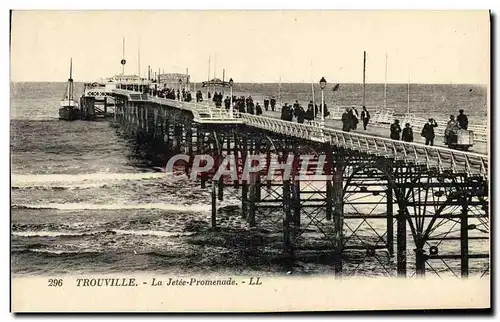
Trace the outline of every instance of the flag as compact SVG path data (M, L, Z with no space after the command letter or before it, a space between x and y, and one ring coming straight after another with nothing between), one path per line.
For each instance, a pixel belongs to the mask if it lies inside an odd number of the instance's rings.
M332 89L332 91L336 91L339 90L340 86L340 84L336 84Z

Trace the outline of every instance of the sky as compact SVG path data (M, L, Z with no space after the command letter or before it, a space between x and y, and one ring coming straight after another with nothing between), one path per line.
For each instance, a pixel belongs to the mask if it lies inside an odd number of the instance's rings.
M361 83L363 73L363 52L366 51L366 83L448 83L488 84L490 75L490 21L488 11L13 11L11 27L11 81L64 81L68 78L69 60L73 58L73 78L77 81L91 81L121 73L122 46L125 38L125 73L147 75L148 64L154 71L185 72L188 67L192 81L205 81L209 76L208 60L210 55L210 77L222 78L223 68L227 79L231 77L236 82L279 82L318 82L322 76L330 82Z

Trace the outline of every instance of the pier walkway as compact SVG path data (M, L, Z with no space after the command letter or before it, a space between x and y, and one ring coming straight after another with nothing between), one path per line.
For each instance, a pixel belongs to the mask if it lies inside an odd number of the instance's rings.
M234 110L232 119L224 108L217 108L211 104L180 101L152 96L136 92L116 89L112 91L117 94L125 95L133 102L150 102L160 105L168 106L191 112L195 122L218 124L244 124L248 126L259 128L284 135L320 142L329 142L337 146L377 156L389 157L398 160L418 164L425 164L430 168L435 168L441 171L445 170L464 173L474 176L488 177L488 158L487 151L488 147L485 142L477 142L470 152L460 151L444 147L441 136L436 136L435 146L427 146L421 143L408 143L387 138L389 129L371 126L365 131L360 127L352 132L345 132L341 130L342 124L337 120L327 119L323 128L316 122L300 124L281 120L279 112L266 111L264 115L259 116L242 113L241 114ZM419 130L414 130L415 140L419 139Z

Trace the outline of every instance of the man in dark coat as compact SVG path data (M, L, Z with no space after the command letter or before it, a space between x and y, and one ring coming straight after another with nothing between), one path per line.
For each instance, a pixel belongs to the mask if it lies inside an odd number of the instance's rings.
M349 111L348 107L343 114L341 118L342 122L342 130L348 132L351 130L351 117Z
M412 127L411 129L410 123L407 123L406 122L405 127L402 132L402 141L409 142L413 142L414 139L413 134Z
M285 103L283 107L282 105L281 114L281 119L284 120L288 120L288 112L289 108L287 103Z
M269 106L269 99L267 98L265 99L264 100L264 107L267 113Z
M276 101L274 97L272 97L270 101L271 110L274 112L275 110Z
M370 115L367 109L366 110L366 106L363 106L363 109L361 113L361 118L363 123L363 127L365 131L367 128L368 122L369 124Z
M400 121L396 119L392 125L391 123L390 130L390 138L394 140L399 140L400 138L401 128L399 122Z
M303 107L299 105L294 111L295 116L296 116L298 124L299 123L304 123L305 118L305 114L306 114Z
M434 128L438 126L435 120L431 118L429 118L429 120L424 126L421 133L421 136L425 137L426 141L425 140L425 145L429 145L433 146L433 144L435 136Z
M323 111L324 115L325 118L329 116L330 115L330 111L329 113L328 108L326 102L323 107Z
M262 115L263 112L261 107L259 103L257 101L255 108L256 115Z
M313 121L314 119L314 109L313 105L310 104L308 107L308 109L305 113L305 119L307 119L309 121Z
M459 109L459 114L456 119L461 129L467 130L468 126L468 117L464 114L464 110L462 108L460 111Z

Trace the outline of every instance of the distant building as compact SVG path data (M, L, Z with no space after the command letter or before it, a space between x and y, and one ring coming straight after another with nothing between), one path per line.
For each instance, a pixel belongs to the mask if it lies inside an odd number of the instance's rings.
M183 88L188 89L190 84L190 75L186 74L178 73L167 73L163 74L159 74L159 83L164 85L165 87L178 89L179 88Z

